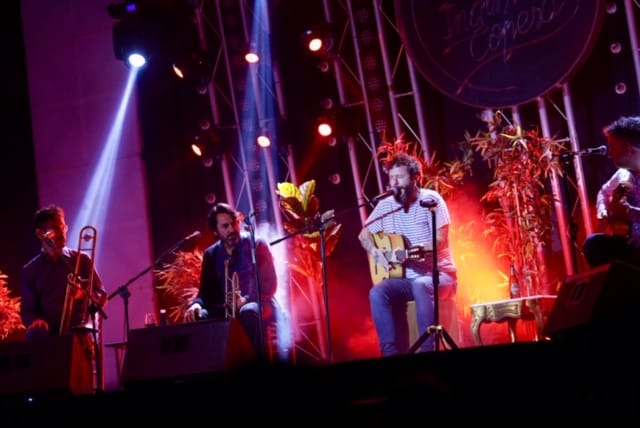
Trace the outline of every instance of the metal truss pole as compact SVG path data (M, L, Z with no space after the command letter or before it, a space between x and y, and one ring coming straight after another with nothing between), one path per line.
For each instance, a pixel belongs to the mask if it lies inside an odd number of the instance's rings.
M556 171L552 168L550 179L552 193L554 202L554 206L558 224L558 231L561 242L566 274L571 276L575 271L575 267L573 262L571 245L569 239L568 224L566 210L566 198L561 189L560 179ZM548 119L548 115L545 101L543 97L538 97L537 101L542 133L543 137L547 138L551 138L551 133Z

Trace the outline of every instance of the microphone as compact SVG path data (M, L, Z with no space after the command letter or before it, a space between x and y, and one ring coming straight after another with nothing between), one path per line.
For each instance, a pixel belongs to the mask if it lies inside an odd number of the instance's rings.
M42 237L47 244L55 248L55 244L54 240L55 236L55 231L54 231L50 229L48 230L42 234Z
M606 145L602 145L597 147L584 149L577 152L573 152L573 154L581 156L582 155L607 155L608 151L608 147Z
M255 211L251 211L249 215L244 218L244 221L247 225L251 226L252 221L251 219L256 216L256 215Z
M199 240L201 237L201 232L196 230L197 231L195 231L183 239L182 242L186 242L192 240Z
M384 192L372 198L372 201L376 202L380 200L388 197L394 195L395 191L394 189L389 189Z
M419 204L421 207L428 208L435 208L437 205L437 201L434 199L429 198L427 199L420 200Z

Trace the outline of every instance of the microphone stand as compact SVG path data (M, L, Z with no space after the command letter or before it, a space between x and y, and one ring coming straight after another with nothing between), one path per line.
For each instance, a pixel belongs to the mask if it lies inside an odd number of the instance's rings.
M126 335L124 341L126 343L128 339L128 334L130 330L129 305L129 299L131 295L129 289L129 285L136 281L136 280L150 271L158 264L169 254L175 251L187 242L191 238L189 237L182 239L157 257L153 263L120 286L108 296L108 301L119 295L123 300L124 309L125 331Z
M272 241L269 245L274 245L297 235L314 231L318 231L320 235L321 274L322 278L323 301L325 306L325 323L327 346L327 351L329 363L333 363L333 358L329 310L328 287L326 260L326 250L325 239L326 225L333 221L338 217L354 209L360 208L368 204L379 201L382 197L376 197L356 206L343 210L336 215L332 209L321 215L316 221L300 229L295 232ZM391 196L386 194L384 197Z
M327 344L327 350L329 363L333 363L333 357L331 340L329 310L329 305L327 285L326 254L325 238L326 224L332 221L335 217L333 211L331 210L320 216L315 222L310 224L305 227L300 229L295 232L277 239L269 244L274 245L280 242L300 234L318 230L320 237L321 271L322 279L323 300L325 307L325 324Z
M254 278L256 286L257 300L259 324L258 326L259 330L259 350L263 351L265 350L264 335L264 325L262 315L262 297L259 272L257 260L257 249L255 235L255 228L253 222L251 221L252 213L245 221L245 223L248 227L250 234L250 242L252 262L254 267ZM263 352L257 352L259 359L263 358Z
M420 206L428 207L432 215L432 252L433 264L432 273L434 292L434 320L435 324L428 326L426 330L416 341L410 348L408 352L410 354L415 353L425 341L429 338L431 334L435 334L435 350L438 351L440 346L440 342L448 344L451 349L457 349L457 346L447 331L439 324L439 276L437 250L437 243L436 210L437 202L421 201Z
M100 313L100 320L105 320L108 318L105 312L93 295L93 284L95 272L95 267L91 259L90 274L92 278L87 280L91 286L86 290L77 284L83 281L77 274L70 264L68 260L63 257L62 259L66 265L70 273L74 278L73 282L68 282L66 286L72 286L86 295L87 299L87 303L82 318L85 323L90 319L91 323L90 333L93 340L94 346L93 364L95 365L95 379L94 392L99 393L104 392L103 359L102 338L103 333L101 327L98 323L96 314ZM86 330L86 325L71 327L72 330L82 331ZM79 253L76 257L80 257Z
M577 256L576 251L578 227L571 214L571 210L567 201L569 194L569 180L567 174L567 169L574 156L579 155L579 153L573 152L565 152L559 156L564 173L562 175L563 189L565 197L565 207L569 228L569 235L571 243L571 256L572 264L575 268L577 265Z

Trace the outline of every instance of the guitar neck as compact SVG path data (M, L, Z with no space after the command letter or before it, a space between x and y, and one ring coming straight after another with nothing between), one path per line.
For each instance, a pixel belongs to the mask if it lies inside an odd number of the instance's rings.
M395 263L404 263L407 259L411 258L411 254L410 250L391 250L387 251L384 251L384 255L388 262Z

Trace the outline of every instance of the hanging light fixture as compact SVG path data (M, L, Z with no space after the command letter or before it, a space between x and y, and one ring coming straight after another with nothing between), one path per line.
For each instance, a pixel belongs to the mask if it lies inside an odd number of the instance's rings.
M179 55L175 59L172 64L172 69L175 75L179 78L192 83L198 88L206 87L211 80L213 72L213 65L208 53L201 49L195 49Z

